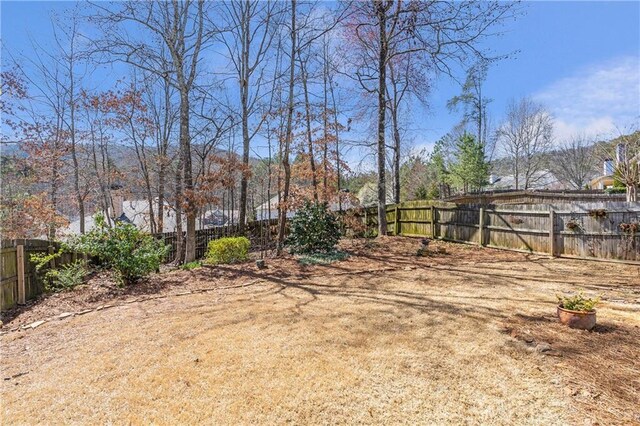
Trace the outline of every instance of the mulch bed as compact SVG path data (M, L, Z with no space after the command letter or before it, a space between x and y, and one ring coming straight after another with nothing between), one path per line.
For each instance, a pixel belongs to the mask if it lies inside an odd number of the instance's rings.
M596 419L607 422L601 424L640 424L640 327L636 325L627 325L621 322L603 321L598 323L592 331L572 329L559 323L555 315L544 313L538 315L515 315L505 322L504 332L521 342L531 351L546 345L551 348L541 353L552 367L563 379L565 394L572 399L579 408L580 416L586 415L591 424L597 424Z

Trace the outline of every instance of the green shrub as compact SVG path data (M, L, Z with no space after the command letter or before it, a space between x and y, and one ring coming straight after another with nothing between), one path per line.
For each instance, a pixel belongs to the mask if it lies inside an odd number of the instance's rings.
M201 266L201 262L199 261L192 261L194 262L189 262L182 265L180 268L184 270L192 270L197 268Z
M584 297L583 293L577 293L579 294L569 297L561 296L557 296L559 304L562 308L575 311L588 312L593 311L595 307L600 301L600 297L594 298L588 298Z
M65 250L62 248L55 252L48 254L43 254L35 253L30 255L30 260L35 263L36 271L41 272L46 269L46 271L43 276L44 282L44 287L45 291L60 291L72 288L83 283L85 278L88 274L88 270L84 261L77 260L69 264L65 264L58 268L48 268L51 261L60 257Z
M207 264L228 264L240 262L247 260L250 242L246 237L227 237L213 240L208 243L208 249L206 257Z
M612 186L614 187L609 187L604 190L605 193L608 194L625 194L626 192L626 187L622 186Z
M339 223L335 215L329 211L326 203L313 203L307 202L302 208L297 211L291 222L290 233L286 243L292 253L300 253L304 254L308 253L329 252L333 251L341 236Z
M49 291L58 291L72 288L83 283L88 272L84 262L80 260L77 260L69 264L64 265L58 269L53 270L49 272L54 272L49 286L45 285L45 289Z
M70 243L76 250L91 255L103 264L116 272L120 281L124 284L130 284L158 269L169 249L164 243L156 239L151 235L140 230L131 224L116 222L112 228L107 226L102 215L95 215L95 226L89 232L78 237Z

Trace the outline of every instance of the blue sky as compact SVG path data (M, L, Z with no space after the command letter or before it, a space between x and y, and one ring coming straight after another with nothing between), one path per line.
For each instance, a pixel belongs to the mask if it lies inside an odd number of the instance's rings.
M615 127L627 127L640 116L640 2L583 2L527 2L523 3L525 15L506 27L506 33L491 44L495 50L503 52L519 51L514 58L500 62L489 71L485 92L494 100L490 107L495 125L500 121L510 99L525 96L530 96L546 105L555 115L556 135L560 140L577 131L595 135L605 135L615 131ZM445 103L457 90L454 84L442 81L434 94L432 123L438 123L426 131L436 137L456 122L447 112Z
M491 41L492 50L503 53L518 51L513 58L502 61L490 69L485 91L494 101L489 108L494 124L499 124L510 99L527 96L545 104L555 116L556 136L561 139L577 132L591 135L606 136L616 132L616 128L627 128L640 119L640 2L582 2L524 2L523 6L524 15L504 27L505 35ZM29 51L29 36L38 40L50 37L50 11L62 12L75 4L71 2L21 2L1 1L1 27L3 51ZM446 101L456 94L459 88L455 82L445 77L436 82L428 111L418 108L412 112L411 136L416 146L428 148L459 120L459 115L451 114L446 108Z

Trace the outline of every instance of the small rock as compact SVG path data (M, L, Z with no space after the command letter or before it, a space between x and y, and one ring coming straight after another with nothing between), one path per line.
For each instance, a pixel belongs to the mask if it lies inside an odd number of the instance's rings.
M3 323L0 319L0 328L4 327L3 326Z
M38 327L46 322L45 320L41 320L32 323L27 326L27 328L31 328L34 329Z
M264 269L266 268L266 264L264 259L260 259L256 260L256 267L259 269Z
M543 353L548 352L552 350L551 345L545 342L542 342L536 345L536 351L540 353Z
M525 336L524 339L525 342L530 344L534 342L534 341L533 337L529 336Z
M100 305L102 306L99 306L94 310L99 311L100 311L104 309L105 307L105 305Z
M70 312L65 312L58 315L57 318L62 319L69 317L74 315L74 313Z

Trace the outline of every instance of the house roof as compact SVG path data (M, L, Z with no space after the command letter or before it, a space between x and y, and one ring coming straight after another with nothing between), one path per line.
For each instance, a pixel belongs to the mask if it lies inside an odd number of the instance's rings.
M532 182L529 187L529 189L555 189L563 185L550 170L542 170L537 172L533 173L531 180ZM505 175L503 176L497 176L497 179L494 184L486 186L489 189L510 189L515 188L515 175ZM519 179L519 184L521 187L524 183L524 176L521 175Z
M140 229L151 232L151 225L149 217L149 205L147 200L128 200L123 202L123 214L115 220L121 220L134 225ZM219 209L208 210L203 216L205 220L201 220L202 217L197 217L196 228L201 229L209 226L224 225L230 219L228 211L223 214ZM163 232L174 232L176 228L176 219L174 209L166 202L163 211ZM78 218L70 222L67 228L61 232L65 234L80 234L80 219ZM87 215L85 218L85 230L89 230L95 226L93 215ZM157 215L157 202L154 205L154 215ZM235 210L233 216L236 221L239 214ZM186 226L186 218L183 218L183 226Z

